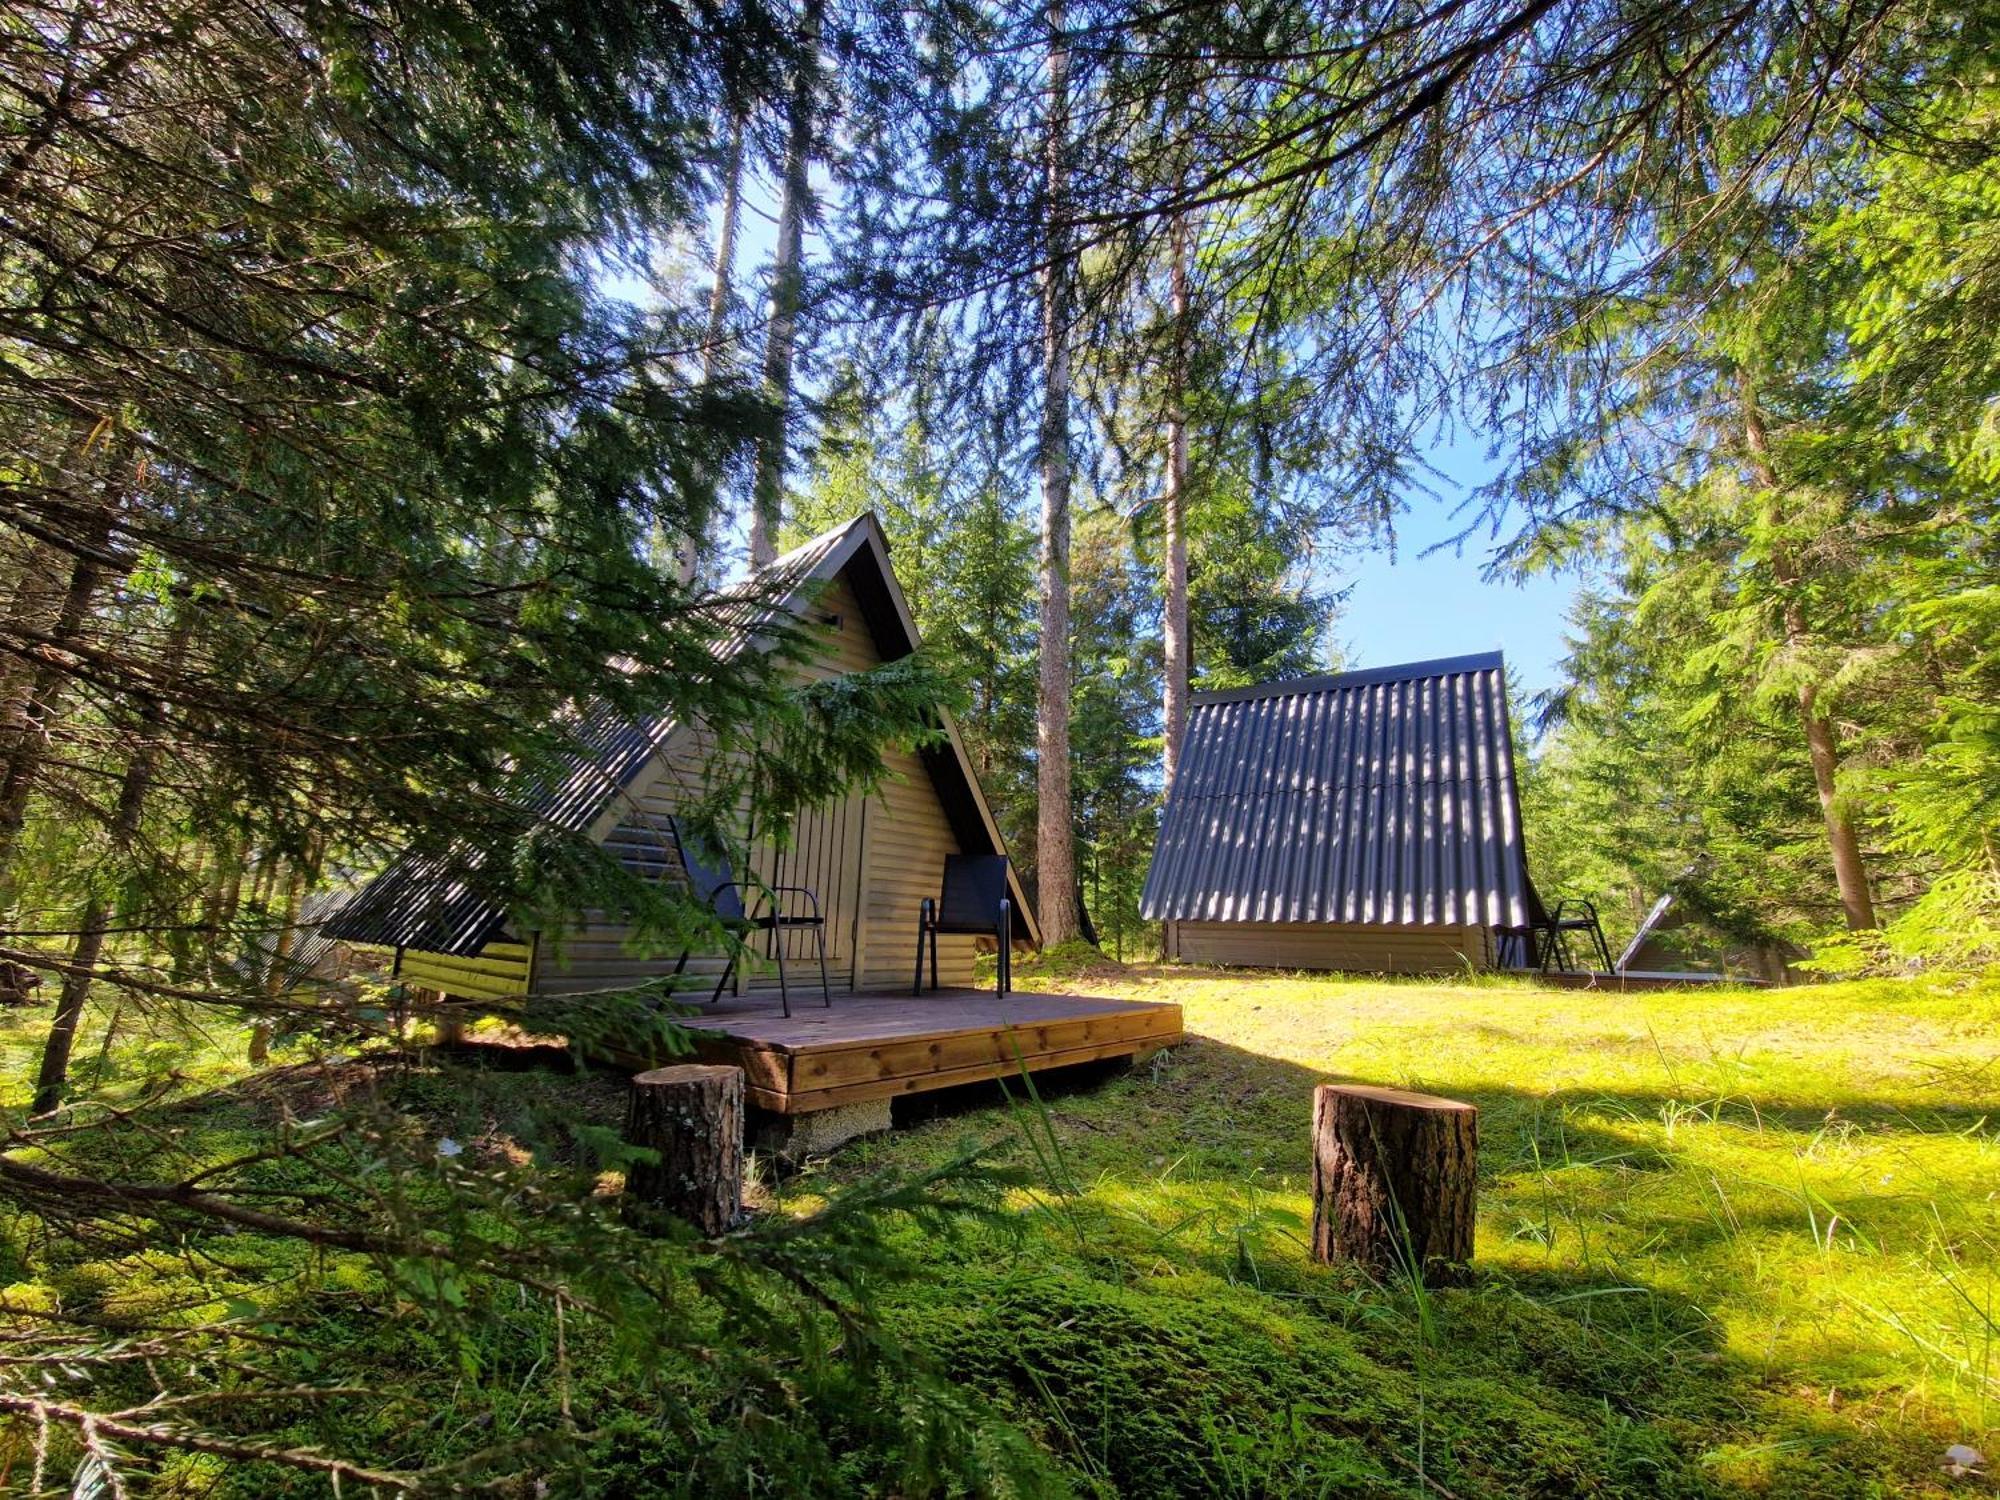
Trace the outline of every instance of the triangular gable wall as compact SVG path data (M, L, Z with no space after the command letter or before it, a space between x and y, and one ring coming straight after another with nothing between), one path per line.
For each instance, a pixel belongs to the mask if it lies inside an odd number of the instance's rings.
M802 815L791 846L782 852L762 840L753 852L754 873L771 884L811 884L828 908L829 968L835 989L879 988L907 981L914 963L917 904L935 891L949 852L1005 853L1004 844L955 724L941 708L942 741L919 752L890 752L888 781L873 795ZM533 954L496 910L412 860L393 866L327 926L329 936L396 949L404 978L478 1000L534 991L554 994L622 986L668 973L679 955L640 951L627 928L603 913L590 913L571 931L533 936ZM827 633L827 655L815 670L839 674L902 658L918 647L917 633L878 521L868 514L787 554L764 573L794 583L779 609L820 620ZM575 772L574 825L651 877L677 879L681 874L668 822L686 779L699 776L705 746L694 726L663 725L621 734L618 762ZM786 947L794 984L811 993L818 985L817 954L810 940L795 934ZM946 938L941 955L945 982L970 981L973 939ZM1039 933L1017 873L1011 881L1016 941L1039 942ZM720 969L720 958L695 957L687 967L691 974ZM768 967L739 982L755 988L776 982ZM594 809L580 799L591 784L599 788ZM741 647L755 649L755 632L744 635Z

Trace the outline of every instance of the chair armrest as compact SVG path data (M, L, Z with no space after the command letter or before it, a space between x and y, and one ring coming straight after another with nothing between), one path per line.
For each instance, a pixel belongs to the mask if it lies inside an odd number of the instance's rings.
M811 904L815 916L821 916L821 907L816 893L810 888L793 885L777 885L766 888L773 894L788 893L803 895Z

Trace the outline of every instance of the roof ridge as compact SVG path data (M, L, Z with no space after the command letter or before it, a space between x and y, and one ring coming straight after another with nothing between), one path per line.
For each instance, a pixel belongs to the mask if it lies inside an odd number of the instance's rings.
M1504 654L1498 650L1286 680L1237 688L1203 691L1192 695L1191 706L1350 689L1380 683L1469 674L1478 671L1504 669Z

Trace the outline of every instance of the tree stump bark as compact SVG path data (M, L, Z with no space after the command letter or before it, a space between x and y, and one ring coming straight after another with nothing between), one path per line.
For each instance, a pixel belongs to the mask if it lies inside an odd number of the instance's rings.
M1318 1261L1355 1261L1378 1273L1418 1269L1427 1280L1449 1280L1473 1257L1478 1113L1473 1105L1438 1097L1367 1085L1320 1085L1315 1091L1312 1247Z
M628 1142L657 1152L658 1165L634 1164L627 1172L626 1192L634 1199L666 1209L709 1235L721 1234L739 1218L743 1175L744 1076L740 1067L689 1065L655 1069L633 1077L625 1135Z

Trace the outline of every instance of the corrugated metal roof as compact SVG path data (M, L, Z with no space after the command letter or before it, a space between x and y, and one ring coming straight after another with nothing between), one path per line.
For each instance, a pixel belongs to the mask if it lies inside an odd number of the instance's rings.
M1502 656L1492 653L1197 695L1192 702L1180 765L1142 897L1141 912L1150 920L1298 922L1520 926L1539 906L1528 881L1519 817Z
M440 855L406 855L395 861L320 929L326 939L465 955L474 954L503 929L507 913L483 893L478 878L488 851L462 842ZM576 735L580 751L560 775L508 789L510 800L540 821L571 832L587 830L608 802L635 777L675 726L670 716L637 723L601 703L581 714ZM743 618L719 641L717 661L731 661L786 613L797 608L806 585L837 572L876 520L865 514L774 559L737 591Z

